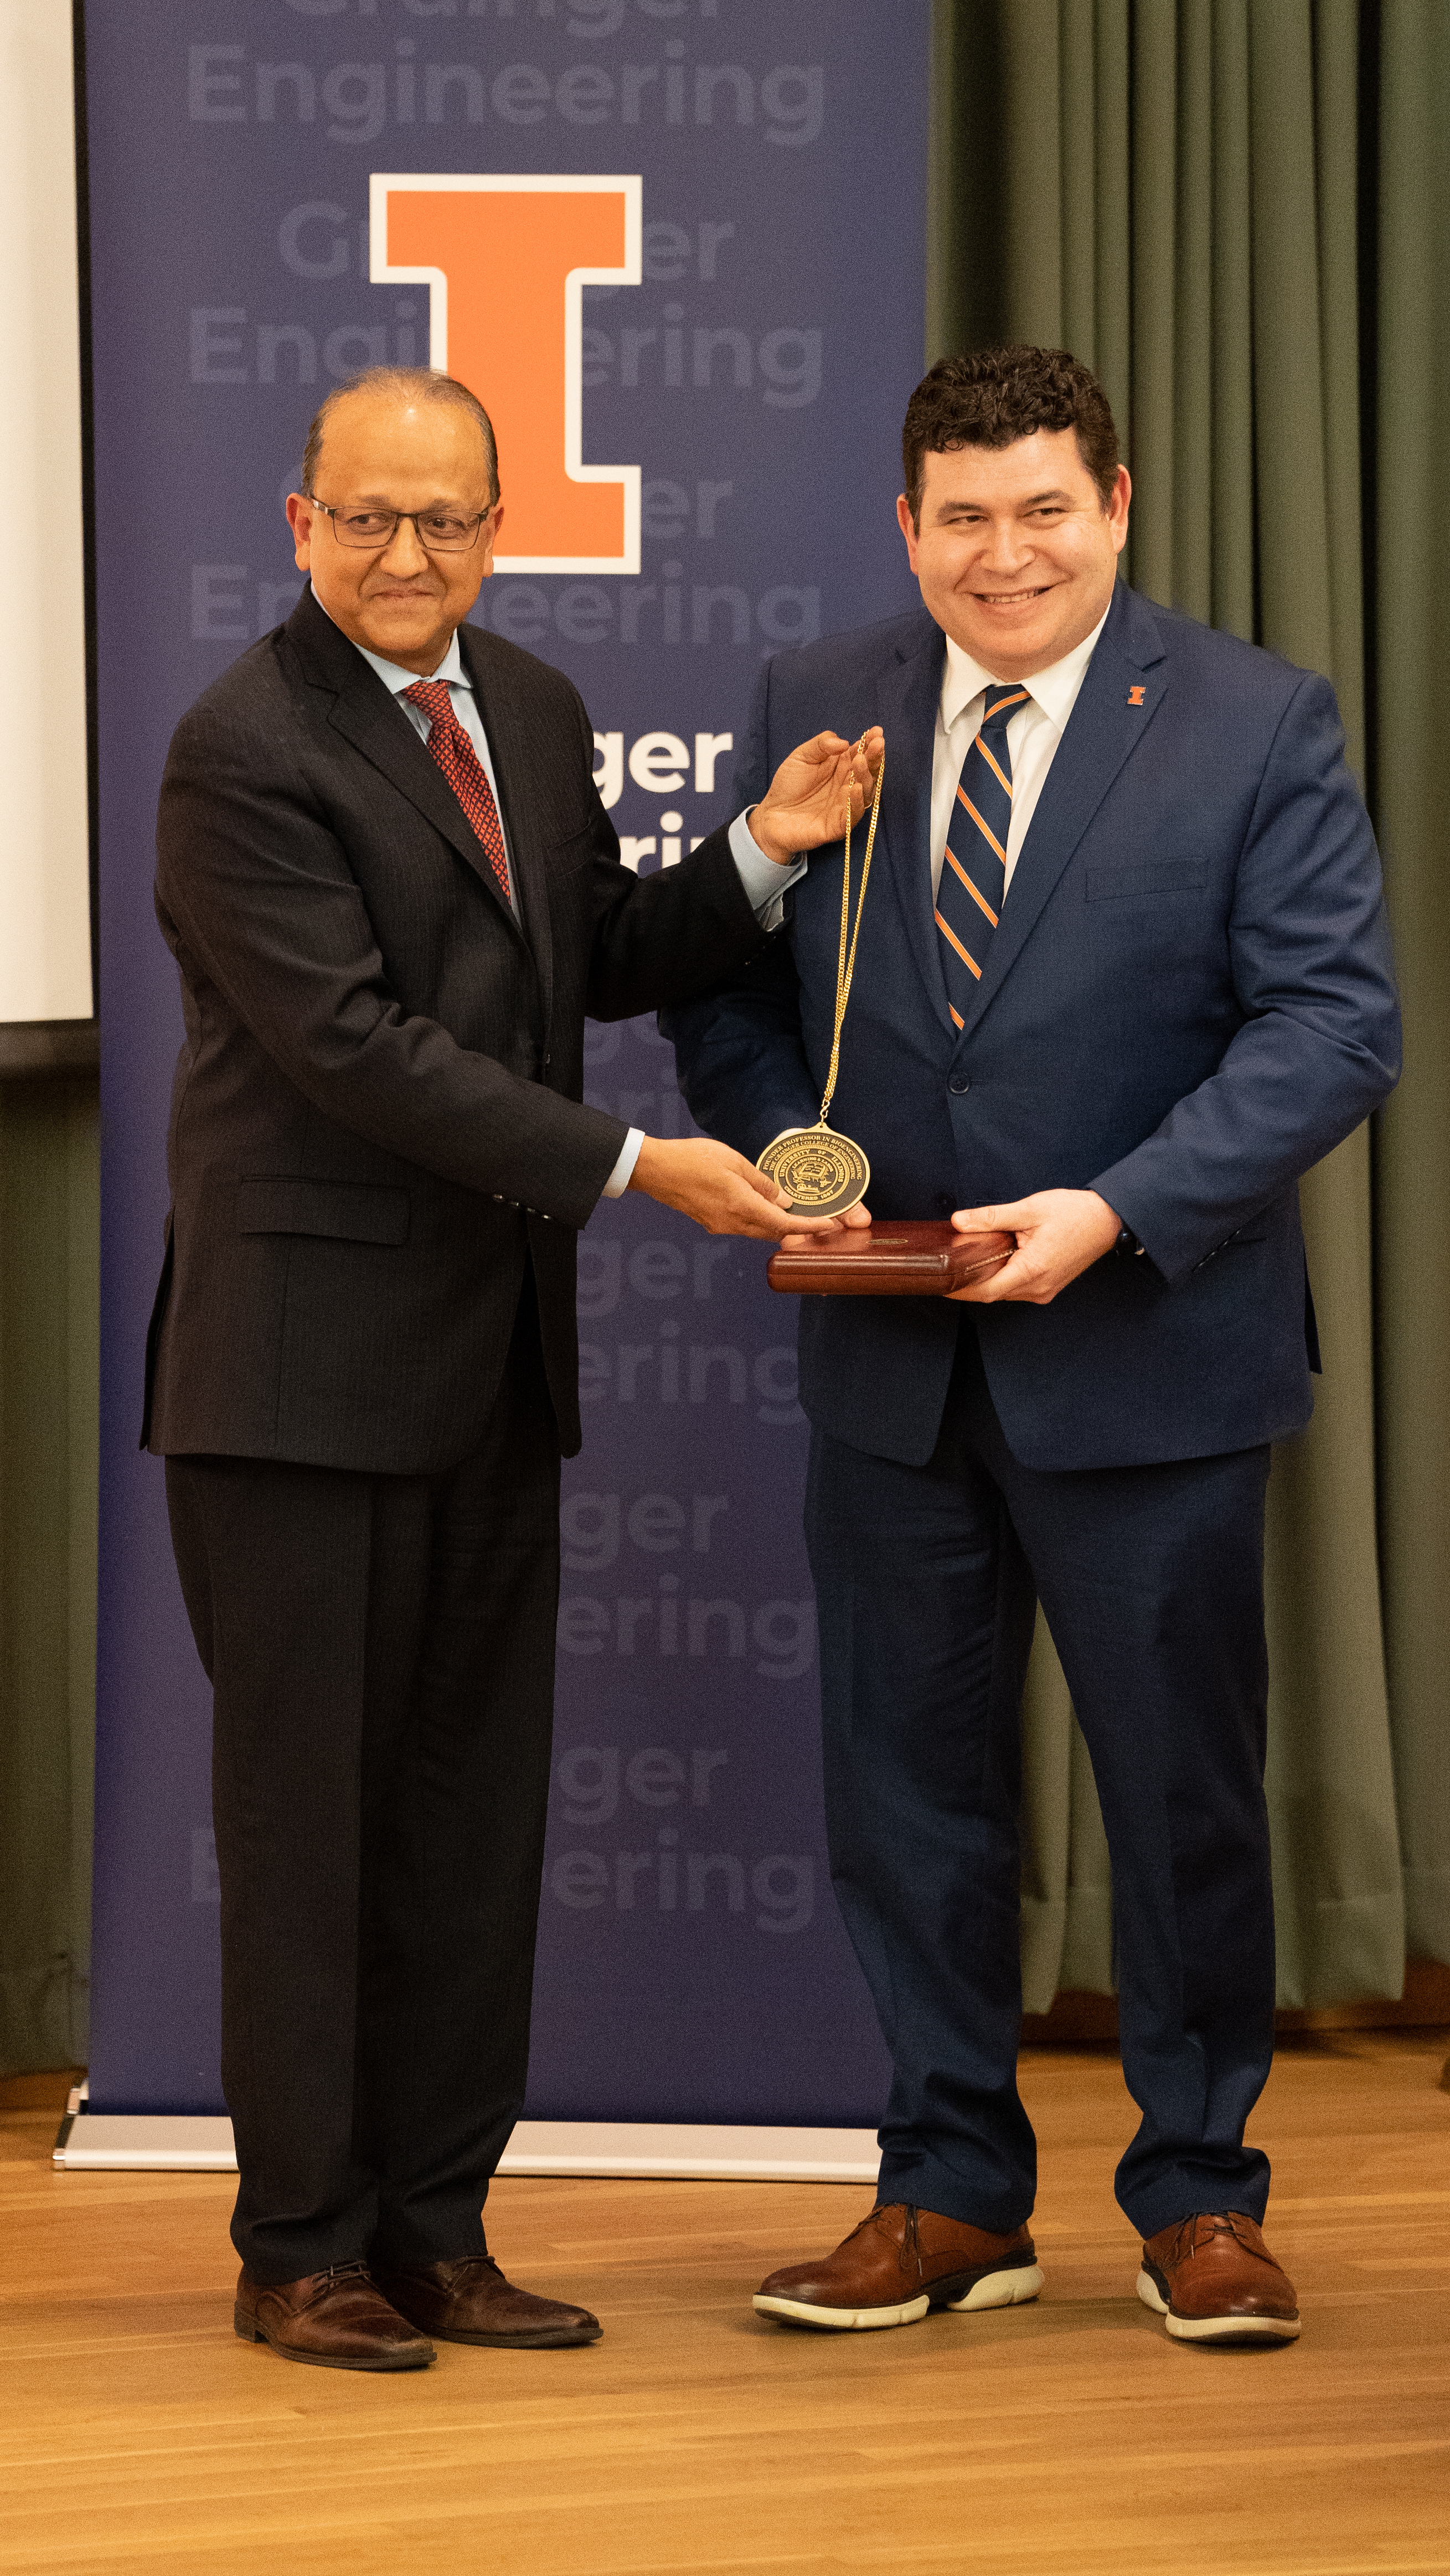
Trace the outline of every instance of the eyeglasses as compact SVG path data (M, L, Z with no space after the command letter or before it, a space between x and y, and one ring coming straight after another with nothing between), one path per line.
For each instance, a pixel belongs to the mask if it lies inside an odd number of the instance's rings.
M379 509L350 509L321 502L316 496L307 495L310 506L331 518L335 539L343 548L378 553L391 544L402 521L411 521L420 544L428 553L469 551L475 546L482 526L493 514L497 501L482 512L466 517L440 510L413 512Z

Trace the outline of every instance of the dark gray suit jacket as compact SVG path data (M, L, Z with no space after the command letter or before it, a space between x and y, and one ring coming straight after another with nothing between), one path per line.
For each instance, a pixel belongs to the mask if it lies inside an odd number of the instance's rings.
M479 1437L503 1367L527 1260L532 1259L551 1392L564 1453L578 1449L575 1244L628 1135L624 1122L581 1104L584 1017L623 1018L693 994L747 956L762 938L721 829L676 869L639 880L620 865L617 838L592 782L592 730L578 694L561 674L487 632L464 626L459 640L491 742L522 925L516 922L450 789L388 689L307 592L286 624L247 652L196 703L175 733L160 797L156 901L161 927L180 967L186 1031L174 1082L169 1144L172 1211L148 1350L144 1444L159 1453L227 1454L383 1472L433 1472L463 1457Z

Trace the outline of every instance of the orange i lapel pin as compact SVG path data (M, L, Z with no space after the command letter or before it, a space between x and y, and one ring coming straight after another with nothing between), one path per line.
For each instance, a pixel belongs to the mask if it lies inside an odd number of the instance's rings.
M1145 684L1131 687L1128 696L1127 704L1133 708L1143 708L1145 696Z

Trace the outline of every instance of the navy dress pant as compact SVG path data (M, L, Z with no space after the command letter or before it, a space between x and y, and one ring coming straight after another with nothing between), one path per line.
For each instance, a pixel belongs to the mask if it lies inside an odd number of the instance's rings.
M279 2284L358 2257L394 2267L483 2251L482 2201L525 2097L534 1949L549 1777L558 1563L559 1452L531 1285L525 1285L504 1377L482 1441L450 1471L420 1475L369 1474L240 1457L168 1456L167 1498L181 1586L201 1659L214 1686L213 1803L221 1893L222 2075L241 2170L232 2241L257 2279Z
M1035 2141L1018 2093L1020 1699L1038 1599L1043 1605L1093 1763L1113 1869L1122 2058L1141 2123L1117 2170L1118 2202L1145 2237L1193 2211L1239 2210L1261 2220L1270 2182L1267 2160L1242 2142L1273 2048L1274 1956L1269 1840L1263 1789L1267 1676L1261 1581L1268 1448L1160 1465L1055 1473L1025 1469L1008 1450L983 1373L974 1318L966 1312L940 1442L926 1467L904 1466L815 1435L805 1515L821 1631L826 1799L833 1882L894 2062L878 2194L1004 2232L1028 2219L1035 2196Z

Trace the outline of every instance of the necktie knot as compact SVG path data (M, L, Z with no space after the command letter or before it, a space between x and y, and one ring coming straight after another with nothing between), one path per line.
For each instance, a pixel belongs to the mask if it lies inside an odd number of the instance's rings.
M450 719L455 722L448 683L441 681L425 682L419 680L403 691L402 695L417 707L428 719L431 724L447 724Z
M998 736L1005 738L1006 728L1012 717L1028 702L1030 693L1019 683L989 683L986 691L981 729L984 734L991 733L995 742Z

